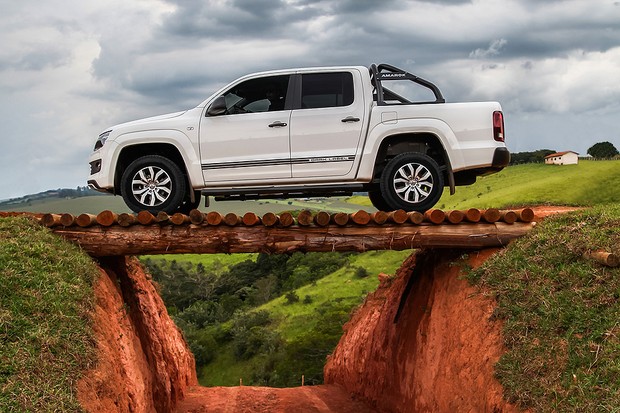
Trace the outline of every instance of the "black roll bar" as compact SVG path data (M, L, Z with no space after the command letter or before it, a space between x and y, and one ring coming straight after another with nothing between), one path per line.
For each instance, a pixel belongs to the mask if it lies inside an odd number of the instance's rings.
M371 79L376 89L378 105L387 105L384 99L385 96L407 103L414 103L409 101L401 96L386 88L384 88L382 82L392 80L409 80L429 89L432 91L435 97L435 101L429 102L414 102L417 103L445 103L445 100L438 87L431 82L393 66L386 64L380 64L378 65L372 64L369 69L371 74Z

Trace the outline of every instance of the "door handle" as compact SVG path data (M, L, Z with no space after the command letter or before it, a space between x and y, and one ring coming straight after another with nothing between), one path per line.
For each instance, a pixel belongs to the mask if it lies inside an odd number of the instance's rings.
M280 121L276 121L268 125L270 128L277 127L286 127L287 125L287 123L284 123Z
M341 121L345 123L356 122L360 121L360 119L356 117L351 116L347 116L347 117L341 120Z

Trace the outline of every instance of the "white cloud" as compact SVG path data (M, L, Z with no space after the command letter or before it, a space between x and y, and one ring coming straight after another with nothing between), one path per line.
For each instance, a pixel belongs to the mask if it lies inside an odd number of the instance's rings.
M469 56L471 58L484 58L496 56L500 54L501 50L506 44L507 40L502 38L497 40L493 41L487 49L481 49L479 48L471 52Z
M75 2L68 8L62 0L6 2L2 4L0 67L0 172L14 179L0 181L0 199L58 187L84 185L87 177L87 158L96 135L107 126L131 119L179 110L198 103L221 85L242 74L266 69L312 65L389 63L399 65L436 83L449 101L499 100L505 112L511 150L535 150L543 143L561 151L563 143L574 145L569 148L582 153L600 137L613 142L620 134L616 125L620 112L620 7L608 0L537 1L533 0L378 1L340 0L208 0L200 2L141 0L130 2L120 0Z

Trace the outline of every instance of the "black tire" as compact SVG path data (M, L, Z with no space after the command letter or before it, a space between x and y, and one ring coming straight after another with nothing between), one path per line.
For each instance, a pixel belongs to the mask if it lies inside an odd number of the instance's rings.
M377 210L387 212L394 210L390 206L385 200L381 194L379 186L368 191L368 196L372 204Z
M162 156L156 155L147 155L133 161L125 170L121 178L121 193L126 204L136 213L145 210L155 214L161 211L171 214L175 212L182 204L187 195L187 184L185 176L179 167L172 161Z
M195 201L193 202L190 201L189 195L188 194L186 199L178 209L177 213L178 212L185 214L189 214L190 210L197 209L200 205L201 198L202 194L200 191L194 191Z
M419 153L408 152L397 155L389 161L382 173L380 180L381 195L387 204L392 210L401 209L408 211L416 211L423 212L433 207L439 200L443 192L444 182L443 176L436 161L427 155Z

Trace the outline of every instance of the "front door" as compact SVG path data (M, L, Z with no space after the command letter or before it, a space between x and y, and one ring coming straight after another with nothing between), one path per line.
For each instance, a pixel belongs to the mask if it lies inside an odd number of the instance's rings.
M275 179L290 179L291 175L289 137L291 111L284 108L290 76L280 75L250 79L236 85L224 93L227 105L227 113L217 116L203 116L200 126L200 148L203 176L207 186L222 183L261 181Z

